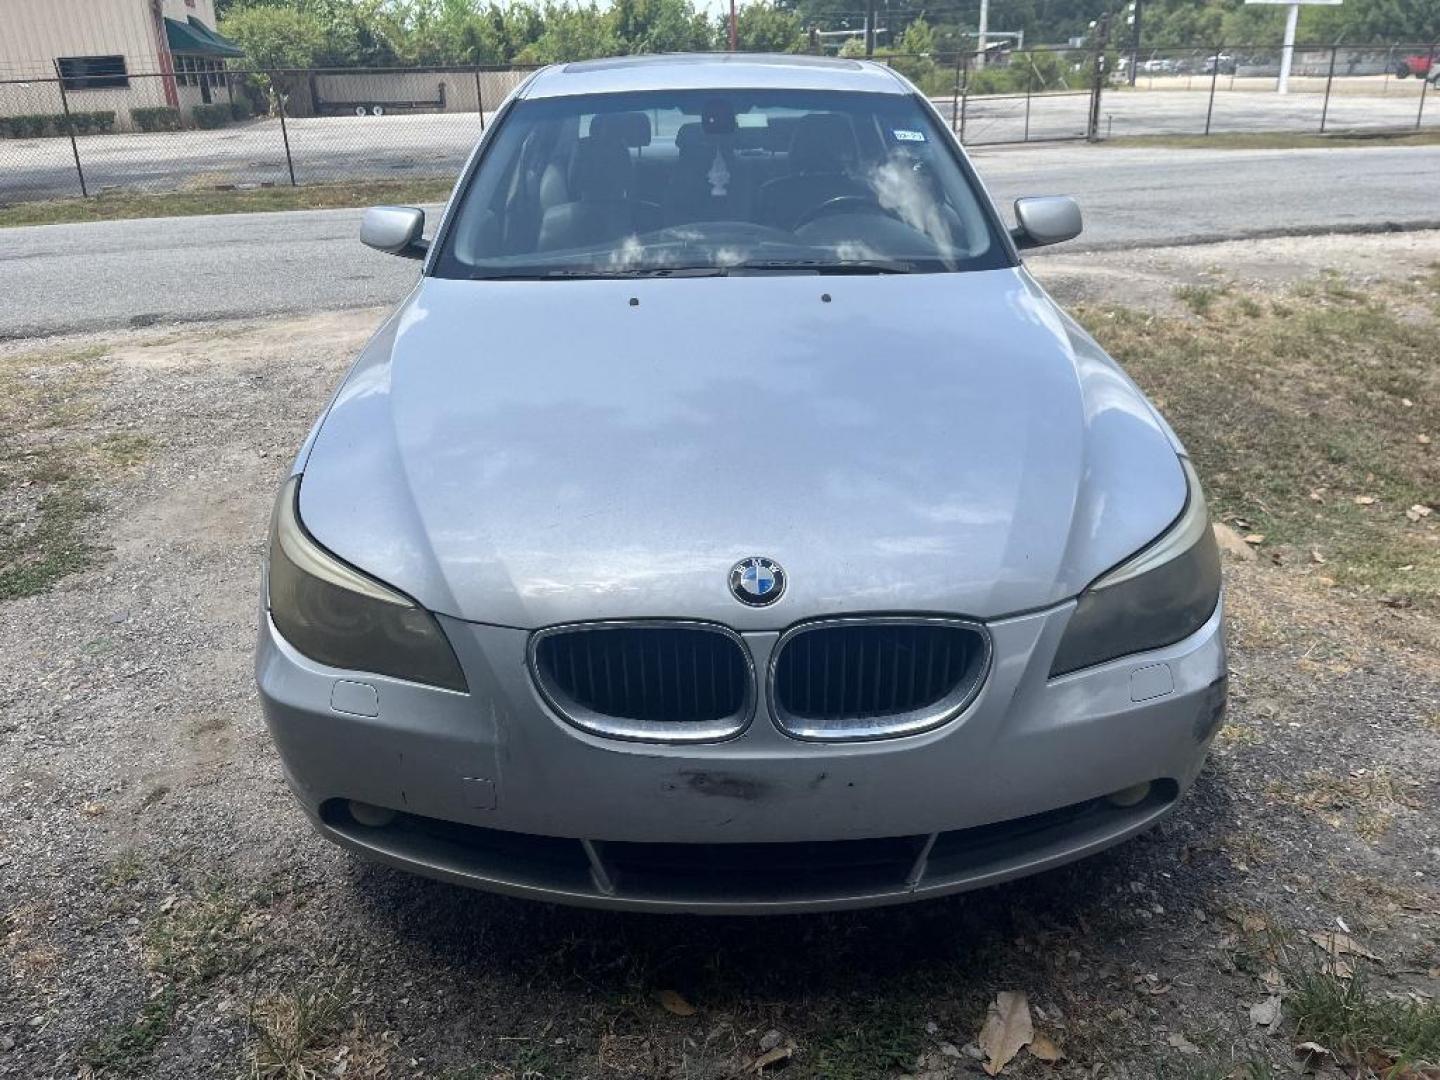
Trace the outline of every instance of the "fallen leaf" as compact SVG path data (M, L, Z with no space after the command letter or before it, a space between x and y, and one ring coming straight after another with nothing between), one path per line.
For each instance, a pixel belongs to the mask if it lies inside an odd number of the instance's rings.
M1322 1045L1312 1041L1298 1043L1294 1048L1294 1052L1303 1059L1306 1065L1312 1067L1319 1064L1318 1059L1332 1056L1331 1051Z
M1028 1005L1027 995L1023 992L1001 991L988 1009L987 1018L978 1038L979 1045L986 1052L985 1071L989 1076L996 1076L1034 1036L1033 1025Z
M1322 491L1320 490L1311 490L1309 493L1309 499L1314 502L1321 503L1324 501Z
M1420 504L1416 504L1405 510L1405 515L1411 522L1416 522L1428 516L1432 513L1432 509L1428 505Z
M1240 918L1239 923L1242 930L1248 933L1258 933L1263 931L1267 928L1267 923L1264 917L1255 913L1246 913Z
M1380 958L1357 942L1349 934L1326 930L1324 931L1313 931L1307 936L1335 959L1347 954L1379 962Z
M1031 1055L1048 1063L1055 1063L1065 1059L1065 1053L1049 1036L1043 1033L1036 1033L1030 1043L1028 1048Z
M1281 1017L1282 1007L1280 996L1272 994L1262 1001L1249 1007L1249 1017L1256 1026L1264 1027L1271 1030L1278 1026Z
M1324 557L1320 551L1317 549L1311 551L1311 558L1314 563L1323 565L1326 561Z
M1264 542L1265 538L1265 534L1259 533L1249 533L1244 536L1244 541L1249 544L1258 546Z
M1175 1049L1184 1054L1191 1055L1195 1055L1201 1052L1199 1048L1189 1040L1181 1033L1176 1032L1169 1035L1167 1041L1170 1046Z
M1354 503L1363 506L1368 506L1374 504L1376 501L1375 497L1367 495L1354 496Z
M771 1066L787 1060L792 1057L796 1048L794 1042L789 1042L784 1045L775 1048L757 1057L751 1064L750 1069L758 1073Z
M1430 445L1432 441L1431 436L1421 433L1423 434L1417 434L1416 441L1421 445Z
M695 1016L697 1009L675 990L667 989L659 992L657 996L659 1002L665 1010L677 1016L684 1017Z

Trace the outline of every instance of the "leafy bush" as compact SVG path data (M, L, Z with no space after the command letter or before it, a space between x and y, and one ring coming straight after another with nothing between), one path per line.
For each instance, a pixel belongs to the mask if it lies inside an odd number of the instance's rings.
M242 121L252 118L254 114L254 110L248 98L242 95L229 105L231 120Z
M168 131L180 130L181 124L181 115L178 109L166 106L134 108L130 110L131 117L136 126L143 132Z
M116 112L108 110L98 110L94 111L71 111L70 118L76 134L106 133L113 130ZM62 115L55 125L57 132L64 133L64 119Z
M203 104L195 106L192 110L192 116L196 127L203 129L215 129L225 126L231 119L231 110L229 104Z
M30 114L8 117L0 119L4 135L10 138L36 138L44 134L49 122L49 117L43 114Z

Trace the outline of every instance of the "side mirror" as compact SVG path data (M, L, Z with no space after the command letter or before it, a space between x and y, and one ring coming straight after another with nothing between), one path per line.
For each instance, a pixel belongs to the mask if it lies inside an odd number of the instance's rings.
M1013 205L1017 226L1011 230L1011 235L1018 248L1025 249L1060 243L1074 238L1082 232L1082 217L1078 203L1069 196L1043 196L1017 199Z
M422 258L428 250L428 242L422 237L425 219L424 211L414 207L378 206L366 209L362 220L360 234L362 243L377 250L410 258Z

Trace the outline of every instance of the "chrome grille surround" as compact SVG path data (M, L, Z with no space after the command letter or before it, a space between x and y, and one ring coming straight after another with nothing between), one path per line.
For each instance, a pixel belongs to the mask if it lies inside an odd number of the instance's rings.
M951 721L970 705L983 687L991 666L992 648L989 632L982 624L958 618L895 615L839 617L805 622L793 626L780 637L770 655L767 688L771 713L778 728L794 738L816 741L850 741L882 739L922 733ZM869 683L866 679L864 648L858 651L859 672L853 697L863 698L868 692L876 706L884 695L891 703L915 696L923 663L950 663L950 674L932 672L926 681L939 695L922 694L903 708L861 708L846 700L850 671L838 672L831 641L831 669L825 669L822 656L820 678L829 677L836 690L837 708L820 711L787 708L787 680L801 677L786 663L806 664L813 680L815 657L788 652L809 635L842 631L841 654L848 662L848 642L871 630L878 646ZM928 641L933 652L924 660L905 661L905 649L922 640ZM937 657L932 649L943 636L952 639ZM916 629L907 647L902 633L905 628ZM911 685L910 695L899 692L902 678ZM890 689L885 687L885 666L890 667ZM887 628L895 630L888 643L884 639Z
M757 678L751 653L739 634L719 624L695 620L636 619L561 624L540 630L531 635L527 655L531 677L544 702L564 720L591 734L622 740L674 743L712 742L733 738L748 728L755 711ZM662 719L620 713L653 713L648 697L654 693L663 711L667 694L680 708L679 694L691 697L692 718ZM566 638L587 637L592 669L581 675L577 650L565 651ZM609 704L640 698L644 707L601 711L602 697L610 698ZM685 637L702 634L726 643L729 653L715 650L717 642ZM724 672L708 663L726 657ZM708 650L705 669L700 671L701 649ZM568 669L574 660L574 670L556 671L557 661ZM623 683L619 696L612 690L617 679ZM736 706L718 716L719 705ZM636 660L657 666L645 671ZM597 691L603 681L609 689L603 695ZM592 667L598 658L601 670ZM602 635L616 635L608 642Z

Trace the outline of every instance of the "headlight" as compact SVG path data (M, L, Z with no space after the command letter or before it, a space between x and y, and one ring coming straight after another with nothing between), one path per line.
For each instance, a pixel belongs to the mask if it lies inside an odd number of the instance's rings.
M376 673L462 692L468 688L454 651L433 617L408 598L352 568L321 548L306 532L298 517L297 503L300 480L298 476L287 481L278 498L272 521L268 578L268 599L271 618L282 636L303 655L330 666Z
M1196 631L1211 617L1220 596L1221 576L1219 556L1199 481L1188 458L1181 457L1181 463L1188 485L1188 499L1180 517L1164 535L1133 557L1095 581L1081 595L1060 642L1050 673L1052 677L1123 656L1176 643Z

